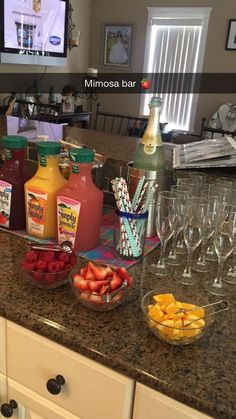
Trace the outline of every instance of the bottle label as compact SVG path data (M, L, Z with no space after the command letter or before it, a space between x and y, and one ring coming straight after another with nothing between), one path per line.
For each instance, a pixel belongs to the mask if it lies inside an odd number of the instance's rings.
M39 156L40 166L45 167L47 166L47 161L45 156Z
M146 146L145 144L143 149L145 154L149 155L153 155L156 151L157 146L155 145L151 145L147 144Z
M57 196L57 204L58 236L58 241L60 244L66 242L71 245L72 248L74 248L79 218L79 215L81 206L80 202L68 197L64 196Z
M38 189L28 188L26 192L26 215L28 222L28 233L39 237L43 237L44 233L47 202L48 198L48 194Z
M11 150L7 149L5 149L5 159L7 160L11 160L12 159L12 155Z
M0 181L0 225L9 228L10 216L11 203L12 191L12 184L2 181Z

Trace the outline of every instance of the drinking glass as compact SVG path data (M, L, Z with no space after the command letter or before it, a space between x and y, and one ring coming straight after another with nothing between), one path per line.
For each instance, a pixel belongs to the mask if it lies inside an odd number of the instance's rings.
M216 226L219 215L219 213L221 206L218 196L211 196L208 201L208 208L206 216L206 223L203 231L203 235L202 239L201 248L200 254L198 260L193 265L193 269L199 272L203 272L204 273L210 271L211 268L209 264L206 259L206 250L207 244L210 238L213 234Z
M229 216L229 226L231 233L232 237L232 241L233 251L232 250L233 255L232 260L232 264L227 274L223 279L224 281L232 284L236 284L236 207L234 207L230 213Z
M177 217L177 209L178 197L174 196L170 191L163 191L158 194L156 210L156 225L157 233L159 237L161 244L161 250L159 259L157 264L151 264L151 272L159 276L165 276L169 273L165 262L165 252L167 243L171 237L175 228Z
M175 228L173 234L173 239L169 254L166 258L166 261L169 265L176 266L180 265L181 261L179 257L179 255L176 251L177 246L177 242L179 234L183 231L183 226L188 203L190 197L191 189L187 187L184 186L186 185L173 185L171 188L172 193L179 197L179 201L177 207L177 216ZM186 247L185 244L184 242L184 246Z
M202 172L192 171L191 170L188 174L190 179L194 181L195 183L195 181L202 184L206 182L207 180L207 174Z
M198 247L201 242L203 236L203 232L205 227L208 204L206 200L198 197L192 197L187 210L186 217L183 228L184 239L187 247L188 252L188 256L187 263L184 269L184 272L178 275L177 276L177 280L182 283L186 285L192 285L196 283L199 278L198 274L196 272L192 272L192 259L193 251Z
M224 263L227 258L231 253L233 248L233 241L231 227L228 216L225 212L225 207L222 210L222 217L221 215L219 221L217 224L214 235L214 243L216 252L218 259L218 271L216 277L212 283L207 282L205 285L205 289L209 292L215 295L223 296L227 294L227 293L223 286L222 273Z

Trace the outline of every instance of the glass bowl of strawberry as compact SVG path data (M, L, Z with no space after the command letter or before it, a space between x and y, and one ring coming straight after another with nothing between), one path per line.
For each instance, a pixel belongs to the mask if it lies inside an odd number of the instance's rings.
M57 251L51 250L50 247L46 250L37 250L31 249L27 251L25 256L22 262L22 267L25 274L32 284L39 288L50 289L59 287L64 284L68 282L70 273L77 263L77 257L75 252L67 253L64 251Z
M119 267L115 268L108 265L99 265L89 261L86 266L80 269L78 267L73 269L70 274L70 283L72 287L72 290L76 298L81 304L90 309L97 311L105 311L113 309L126 300L133 282L131 277L127 270L123 267Z

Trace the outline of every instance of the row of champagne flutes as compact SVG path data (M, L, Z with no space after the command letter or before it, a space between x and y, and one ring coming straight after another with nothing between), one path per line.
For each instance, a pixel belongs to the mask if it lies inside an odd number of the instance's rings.
M177 281L187 285L195 284L203 273L212 272L212 261L218 260L218 272L214 281L207 281L205 286L208 291L217 295L225 295L226 293L222 279L227 282L236 284L236 180L228 178L218 178L212 183L208 183L206 174L198 172L193 172L187 176L178 179L177 184L172 186L170 191L163 191L158 193L156 220L157 233L160 239L161 245L160 257L157 264L151 265L151 271L157 275L164 276L169 275L169 265L178 266L182 264L183 254L187 251L187 262L183 270L175 269L174 274ZM222 276L222 272L225 260L232 254L230 270ZM193 253L198 246L200 251L197 261L192 263ZM167 243L170 249L168 256L166 252Z

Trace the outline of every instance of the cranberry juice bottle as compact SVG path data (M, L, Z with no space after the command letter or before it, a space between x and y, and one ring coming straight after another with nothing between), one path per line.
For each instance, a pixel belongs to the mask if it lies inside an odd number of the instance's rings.
M1 138L3 147L5 148L5 161L0 171L0 226L13 230L25 229L25 216L24 193L24 184L32 175L26 170L24 162L25 158L25 151L27 144L27 138L20 136L13 135L9 136L5 136Z
M97 188L92 179L91 174L92 165L94 158L94 151L85 148L71 149L69 153L70 158L71 172L68 182L57 192L57 215L58 237L58 243L68 242L75 250L86 251L91 249L97 246L99 242L101 221L102 217L103 197L103 192Z

